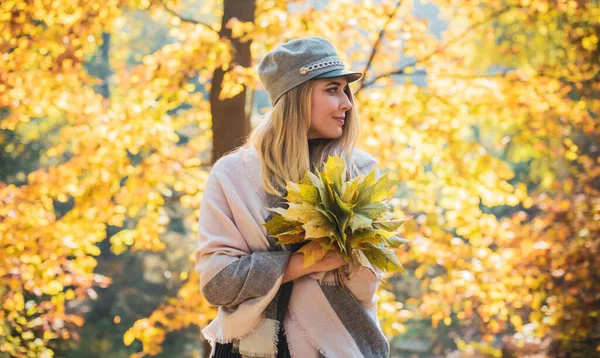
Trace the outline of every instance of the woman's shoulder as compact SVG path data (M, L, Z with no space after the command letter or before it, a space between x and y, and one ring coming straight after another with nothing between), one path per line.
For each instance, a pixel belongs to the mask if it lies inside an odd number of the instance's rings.
M224 155L215 162L211 170L211 174L215 175L234 184L237 189L243 191L248 189L252 189L256 191L262 196L264 195L260 182L260 178L262 174L260 159L257 150L252 146L242 146Z
M231 173L243 167L245 161L247 161L249 156L253 154L251 148L245 147L240 147L224 155L217 160L212 166L211 171L220 172Z
M372 155L366 151L362 149L358 148L354 148L352 155L352 160L358 168L363 168L368 166L370 167L378 163L378 160Z

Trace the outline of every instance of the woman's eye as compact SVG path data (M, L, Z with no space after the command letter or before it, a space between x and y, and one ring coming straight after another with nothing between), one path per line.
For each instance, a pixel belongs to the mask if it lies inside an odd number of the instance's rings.
M330 88L326 91L328 91L333 94L334 94L336 93L338 88Z

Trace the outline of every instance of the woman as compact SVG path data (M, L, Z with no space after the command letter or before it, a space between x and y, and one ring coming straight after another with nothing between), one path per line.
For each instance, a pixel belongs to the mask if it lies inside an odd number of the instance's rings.
M345 70L332 45L322 37L309 37L285 43L267 54L258 67L259 76L273 105L264 122L253 131L244 146L220 158L214 165L207 181L201 205L199 227L199 245L195 255L202 292L209 303L218 307L218 315L202 332L213 348L210 357L280 357L309 358L388 357L389 345L378 324L375 292L382 276L360 266L349 267L349 279L343 278L346 290L338 291L332 271L347 264L340 255L330 254L310 267L303 268L303 254L290 247L276 245L262 225L271 217L268 207L284 206L285 180L299 181L307 170L320 170L329 155L338 155L345 159L350 176L377 170L375 158L365 152L354 148L359 131L358 117L348 83L360 78L362 74Z

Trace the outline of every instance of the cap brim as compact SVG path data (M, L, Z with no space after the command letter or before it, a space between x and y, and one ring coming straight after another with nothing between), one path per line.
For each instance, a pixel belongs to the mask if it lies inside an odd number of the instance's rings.
M319 79L329 78L342 77L346 77L346 78L349 83L357 80L361 78L362 74L359 72L355 72L342 69L337 69L319 75L312 78Z

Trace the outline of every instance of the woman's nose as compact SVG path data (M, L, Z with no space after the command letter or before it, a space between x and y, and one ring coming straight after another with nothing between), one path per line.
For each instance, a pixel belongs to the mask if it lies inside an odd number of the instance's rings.
M340 109L347 110L351 109L352 107L352 103L346 94L344 93L342 100L340 103Z

